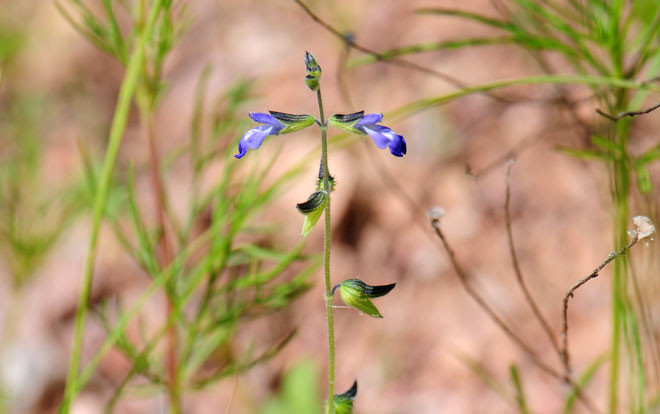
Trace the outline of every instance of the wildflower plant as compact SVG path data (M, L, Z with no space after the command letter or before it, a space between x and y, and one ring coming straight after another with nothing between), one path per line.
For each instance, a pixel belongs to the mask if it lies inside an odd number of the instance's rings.
M394 156L401 157L407 152L405 139L386 126L378 125L382 119L383 114L366 114L362 111L349 114L337 114L325 119L320 84L322 70L315 58L307 51L305 58L306 75L305 84L316 94L319 111L319 118L306 114L298 115L272 111L268 113L249 113L250 118L254 121L263 124L249 130L243 135L238 144L238 153L234 156L239 159L245 156L249 149L259 149L267 137L281 135L303 129L315 124L319 126L321 134L321 158L317 189L311 194L306 202L297 204L297 209L305 216L301 237L306 237L323 214L325 220L324 257L325 297L328 337L329 364L328 369L328 397L326 407L326 414L351 414L353 407L353 401L357 394L357 380L346 393L334 395L335 351L333 313L333 294L337 289L345 303L374 318L383 318L370 299L388 294L396 285L371 286L358 279L349 279L331 288L330 257L331 235L330 195L334 188L334 178L330 175L328 165L327 130L329 125L360 135L369 135L380 149L388 148Z

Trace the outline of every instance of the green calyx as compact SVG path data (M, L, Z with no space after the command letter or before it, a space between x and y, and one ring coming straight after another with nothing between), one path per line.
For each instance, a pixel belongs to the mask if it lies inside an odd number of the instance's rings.
M358 389L357 380L353 384L351 388L342 394L335 394L333 400L334 404L334 408L335 414L352 414L353 410L353 401L357 394Z
M330 193L331 192L334 191L335 187L335 181L334 177L330 176L328 177ZM319 190L323 190L324 189L324 185L322 177L317 180L317 187Z
M301 214L305 215L302 232L302 237L306 237L308 234L318 221L322 214L328 201L328 194L324 191L316 191L310 196L306 202L297 204L296 207Z
M290 114L281 112L273 111L269 111L270 115L286 127L280 131L278 135L294 132L305 128L315 123L315 119L312 115L302 114L301 115L295 114Z
M317 91L320 86L320 80L322 72L321 68L316 60L313 55L306 51L305 59L306 73L305 82L308 87L313 91Z
M366 314L375 318L381 318L383 317L378 310L373 304L370 299L386 295L394 288L396 284L392 284L375 286L369 285L358 279L348 279L333 287L332 294L339 288L341 298L344 303Z
M364 111L360 111L355 113L347 114L335 114L328 118L328 123L333 126L347 131L351 133L357 134L364 135L364 133L353 126L364 116Z

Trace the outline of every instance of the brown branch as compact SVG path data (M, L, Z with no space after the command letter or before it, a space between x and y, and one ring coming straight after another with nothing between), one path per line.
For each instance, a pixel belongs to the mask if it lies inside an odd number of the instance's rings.
M341 32L325 21L311 10L307 5L300 0L293 1L300 6L306 14L312 18L317 23L333 35L338 38L348 46L374 57L379 61L405 68L414 70L434 76L439 78L451 85L461 89L468 88L468 85L456 78L445 73L405 60L396 57L390 58L376 51L355 42L353 37L345 34ZM501 102L512 103L511 99L505 98L494 94L490 92L483 92L481 93Z
M172 261L172 252L167 235L165 216L166 200L165 191L160 172L160 163L156 139L153 122L153 114L149 108L144 115L145 119L146 133L148 141L150 157L150 168L153 191L155 196L154 205L158 223L158 254L159 268L163 269L169 265ZM175 412L181 412L179 392L177 355L178 343L176 328L173 324L168 331L167 361L169 380L168 388L169 386L171 409ZM167 286L166 288L166 313L169 317L174 311L174 304Z
M567 319L568 305L569 298L573 297L575 291L592 279L598 277L600 271L613 260L626 254L632 246L636 244L639 240L636 232L632 239L626 246L615 252L611 252L606 259L587 276L576 283L570 288L563 300L562 331L561 335L562 341L562 358L567 375L570 375L570 362L568 348L568 323Z
M595 413L601 412L569 375L563 374L542 362L538 356L525 341L516 334L495 312L479 294L469 283L469 277L458 262L453 251L440 227L440 214L435 214L430 211L431 224L440 239L454 269L463 287L466 291L477 303L482 309L506 335L524 351L535 365L544 372L562 383L569 385L575 392L578 399L590 412Z
M510 203L511 171L514 161L510 160L506 166L505 180L506 190L504 210L505 214L505 223L509 250L517 282L520 287L529 306L548 337L553 347L561 360L563 360L561 351L557 339L554 334L546 319L541 312L526 284L524 279L517 255L513 239L512 230L512 223L510 209Z
M552 376L561 378L563 376L551 367L542 362L539 357L530 346L507 325L503 320L490 306L485 300L472 286L469 282L469 276L458 262L453 251L440 227L440 220L436 217L431 217L431 224L437 235L440 239L461 284L468 294L496 324L499 327L503 330L508 337L527 353L536 366Z
M595 111L600 115L614 122L616 122L626 117L633 117L641 115L647 114L654 111L660 107L660 102L650 107L645 109L634 111L621 112L615 115L608 114L597 108Z
M571 130L574 128L574 124L570 123L570 124L551 125L541 130L527 136L516 143L505 153L493 159L477 171L473 171L470 165L466 163L465 170L466 174L478 180L483 176L486 175L496 168L513 158L518 158L525 151L537 143L538 140L553 133L556 133L563 130Z

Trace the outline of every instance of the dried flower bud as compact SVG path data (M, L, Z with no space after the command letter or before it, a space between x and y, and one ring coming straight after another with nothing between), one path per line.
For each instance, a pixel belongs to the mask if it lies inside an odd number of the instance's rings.
M375 286L369 285L358 279L349 279L333 287L332 294L339 289L342 300L349 306L353 307L370 316L377 318L383 318L378 310L373 304L370 299L386 295L394 288L396 284Z
M635 216L632 220L636 227L635 231L638 239L640 240L642 239L649 238L655 234L655 227L652 221L649 217L645 216Z
M428 209L427 214L427 215L431 220L436 221L440 220L441 217L445 214L445 210L441 207L439 206L435 206Z

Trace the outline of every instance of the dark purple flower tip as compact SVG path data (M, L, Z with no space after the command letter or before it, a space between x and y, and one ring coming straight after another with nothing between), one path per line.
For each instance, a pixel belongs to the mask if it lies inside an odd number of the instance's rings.
M389 128L381 125L376 125L383 119L383 114L365 114L353 127L354 129L362 133L368 134L374 141L378 148L382 149L389 147L391 153L398 157L402 157L407 151L406 143L403 137L397 134Z
M270 135L277 135L286 126L270 115L265 113L250 113L249 115L252 120L263 124L247 131L239 141L238 148L239 153L234 156L239 159L247 153L248 149L258 149L262 144L265 138Z
M406 154L407 148L403 136L397 134L389 128L384 126L374 124L362 127L362 130L372 138L378 148L382 149L389 147L391 153L396 156L401 157Z

